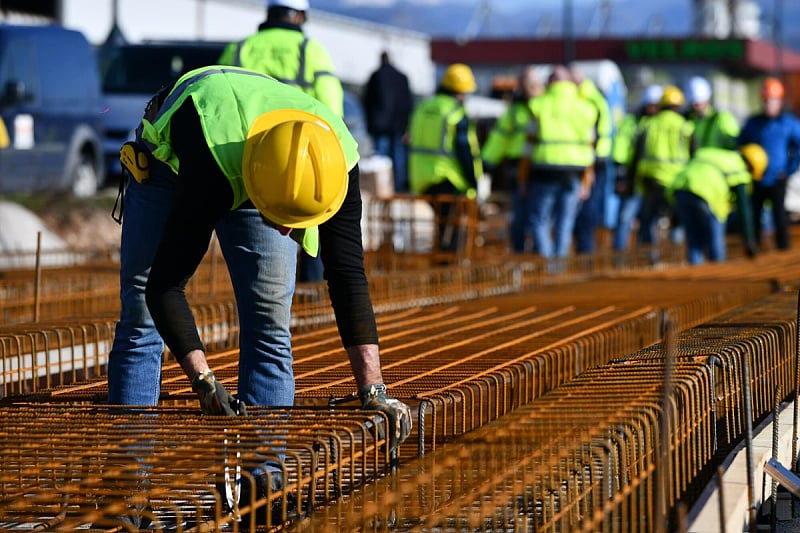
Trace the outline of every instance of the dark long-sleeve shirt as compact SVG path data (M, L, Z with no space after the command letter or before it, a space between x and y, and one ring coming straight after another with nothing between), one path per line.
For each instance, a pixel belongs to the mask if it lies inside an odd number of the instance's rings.
M186 102L173 116L171 128L173 149L180 161L176 194L150 274L146 289L146 300L157 329L178 360L194 349L204 349L183 290L206 252L216 224L229 210L234 198L228 180L220 170L209 150L190 98ZM348 192L340 211L319 228L322 258L330 296L342 342L345 347L378 343L378 336L364 268L361 234L361 204L358 165L349 174ZM276 231L269 227L265 220L265 231ZM253 208L249 201L242 206Z

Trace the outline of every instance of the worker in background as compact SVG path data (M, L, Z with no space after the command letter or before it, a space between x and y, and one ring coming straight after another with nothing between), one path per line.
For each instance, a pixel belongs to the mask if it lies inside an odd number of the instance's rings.
M501 117L494 124L481 151L485 169L492 177L492 190L496 192L504 192L509 194L511 199L511 209L509 227L510 245L514 253L522 253L526 251L528 217L524 200L519 193L517 174L519 162L526 139L529 123L532 117L529 105L531 99L543 93L545 87L533 66L526 66L519 74L517 88L514 92L509 106Z
M730 112L718 110L713 107L711 102L712 96L712 89L710 83L704 78L697 75L688 80L685 89L686 98L690 107L686 116L694 125L694 133L696 148L713 147L732 149L736 148L740 129L739 123Z
M435 196L442 195L458 197L477 198L477 178L483 174L483 170L475 123L468 117L464 104L465 96L476 91L477 85L471 68L464 64L456 63L449 66L444 73L434 96L419 103L412 114L410 129L409 160L409 180L412 193ZM438 245L440 250L446 252L457 252L462 234L458 221L453 220L456 207L452 201L441 201L434 199L438 220Z
M726 224L732 211L731 198L735 201L738 222L747 257L754 258L758 251L752 221L750 191L753 182L760 179L767 165L767 154L758 144L747 144L738 150L715 147L699 148L687 165L677 175L668 188L667 195L674 202L678 217L686 232L687 260L690 265L701 265L707 257L712 263L726 260Z
M738 140L739 146L755 143L763 147L768 157L768 165L761 180L754 184L753 200L753 216L756 227L756 239L760 246L762 242L762 220L765 204L770 203L776 248L780 250L790 249L789 218L784 205L788 178L800 167L800 121L791 113L783 109L785 92L782 82L776 78L768 78L763 81L760 93L763 108L760 113L752 115L746 120Z
M665 216L672 217L673 212L666 198L666 191L671 185L677 174L690 160L694 151L693 126L680 112L685 103L685 98L681 90L676 86L668 85L663 90L659 111L649 119L637 138L635 145L632 167L636 169L636 181L635 186L642 196L642 205L640 211L640 223L637 244L648 249L649 258L652 263L657 263L660 259L657 247L659 243L658 232L659 217Z
M372 139L376 153L390 158L392 162L395 192L408 192L406 139L409 120L413 105L413 100L407 76L392 65L389 54L385 51L381 53L379 68L372 73L364 89L363 103L368 131Z
M575 220L581 199L588 197L592 178L591 174L595 158L595 128L597 121L597 109L580 95L569 68L558 64L551 73L545 93L529 102L532 118L518 173L520 195L525 199L534 236L534 245L538 254L547 258L563 258L570 254Z
M610 163L612 147L613 122L609 105L604 95L592 80L585 77L578 67L573 67L571 71L580 95L593 105L597 111L595 157L593 172L594 178L588 193L588 197L582 200L576 218L574 230L575 248L576 253L583 254L589 254L594 253L596 246L596 231L602 216L605 189L608 182L608 173L611 167Z
M260 24L256 33L241 41L230 43L223 52L219 60L219 64L237 66L266 74L282 82L296 87L319 100L338 116L343 117L343 89L340 81L334 74L334 65L329 53L321 43L306 36L302 28L307 18L307 13L310 7L308 0L267 0L267 19ZM319 281L323 279L323 267L319 258L311 257L301 249L297 280L304 282Z
M613 247L614 251L624 251L629 248L631 232L641 206L641 194L634 189L636 170L632 165L636 139L643 130L650 118L658 112L663 89L660 85L654 84L646 87L642 92L639 107L634 113L627 114L623 119L614 137L612 154L615 170L615 180L614 189L620 200L616 224L614 228Z
M410 411L405 404L388 396L381 371L377 332L363 261L357 145L341 118L317 100L262 74L240 68L211 66L191 71L150 100L139 128L140 140L123 148L123 163L132 173L125 196L121 248L121 312L108 362L109 405L158 405L164 342L179 362L199 400L203 413L210 415L237 415L245 406L291 406L294 402L290 312L295 286L297 240L312 256L320 252L325 266L332 306L363 408L382 411L388 416L390 447L396 447L410 432ZM206 252L215 230L226 260L237 303L240 332L239 348L238 399L228 392L212 371L184 290ZM268 465L253 471L259 499L277 482ZM154 162L145 172L139 171L144 155Z

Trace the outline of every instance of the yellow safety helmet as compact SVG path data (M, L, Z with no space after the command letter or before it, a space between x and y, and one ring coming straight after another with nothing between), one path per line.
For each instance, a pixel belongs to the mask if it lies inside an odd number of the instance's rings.
M669 85L664 87L660 102L660 106L674 106L679 107L684 105L685 99L683 92L677 87L672 85Z
M468 65L460 63L456 63L449 66L442 77L441 86L450 91L457 93L472 93L476 91L477 87L473 73L471 69Z
M752 176L755 181L759 181L761 179L768 164L768 156L764 149L759 145L754 143L750 143L740 147L740 153L750 167L750 171Z
M342 205L348 189L348 172L346 160L340 140L328 122L312 113L294 109L284 109L267 112L258 117L251 126L245 143L242 168L244 184L249 198L265 218L277 224L290 228L307 228L322 224L334 215Z

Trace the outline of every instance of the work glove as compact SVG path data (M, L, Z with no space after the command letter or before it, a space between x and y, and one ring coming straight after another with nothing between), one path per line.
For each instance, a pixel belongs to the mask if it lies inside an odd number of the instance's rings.
M233 416L246 415L246 411L244 403L235 398L224 388L223 384L217 381L212 371L207 370L194 378L192 382L192 388L198 395L202 412L207 415L218 415Z
M757 255L759 250L758 249L758 245L753 241L747 241L745 245L745 253L748 259L754 259Z
M410 434L412 427L411 409L408 405L394 398L387 396L385 384L381 383L360 388L358 392L363 409L380 411L387 416L389 429L389 445L390 451L394 451ZM381 430L381 437L385 436Z

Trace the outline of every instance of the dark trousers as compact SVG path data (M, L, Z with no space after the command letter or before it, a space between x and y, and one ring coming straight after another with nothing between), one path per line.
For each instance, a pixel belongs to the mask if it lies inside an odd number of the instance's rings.
M762 229L761 225L763 213L763 208L766 201L769 201L771 205L772 217L774 228L776 247L780 250L790 249L789 223L789 218L785 208L785 200L787 184L787 179L781 179L771 186L763 186L756 184L753 191L752 201L755 229L756 240L760 245Z

